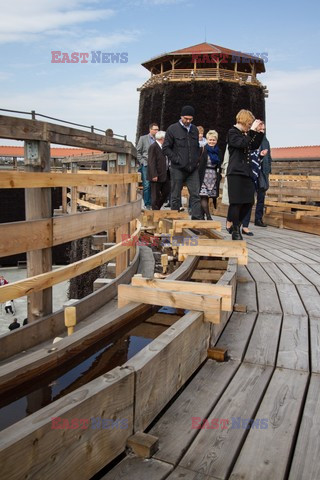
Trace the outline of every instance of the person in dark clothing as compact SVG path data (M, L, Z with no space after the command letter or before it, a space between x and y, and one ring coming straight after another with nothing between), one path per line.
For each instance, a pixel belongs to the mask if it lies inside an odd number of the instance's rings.
M12 323L10 324L8 328L9 328L10 332L11 331L20 327L20 323L18 323L17 318L14 318Z
M206 136L207 142L203 148L203 151L200 158L199 168L200 190L200 194L201 206L206 216L206 220L212 220L209 210L209 198L212 198L214 208L216 208L216 201L219 196L219 189L221 177L220 167L222 160L218 146L217 147L218 133L214 130L209 130Z
M253 177L255 188L257 195L259 191L259 181L261 173L261 166L265 156L266 156L268 151L267 149L261 150L261 146L260 149L251 152L251 162ZM251 219L252 206L242 221L242 235L254 236L254 234L249 229L250 217Z
M162 206L167 199L170 192L170 176L168 158L162 153L162 147L165 136L165 131L158 131L155 136L155 142L149 147L148 154L148 173L147 177L151 184L151 200L152 210L160 210Z
M255 120L253 115L250 111L242 109L236 117L237 124L228 131L227 140L230 157L227 170L227 174L229 201L228 219L232 222L232 240L243 240L239 229L243 219L254 203L254 185L251 166L250 151L258 149L263 139L263 134L260 130L264 129L262 120Z
M180 120L168 127L163 146L163 153L168 157L170 164L171 190L171 209L180 211L181 203L181 193L184 182L188 189L190 197L191 213L191 218L199 220L203 218L199 195L200 187L198 167L200 151L199 142L199 133L197 127L191 123L195 113L193 107L187 105L182 108Z
M271 172L272 157L271 156L270 144L265 135L261 144L261 150L268 150L262 161L261 166L261 174L265 176L266 182L266 186L262 187L258 185L257 194L257 200L255 212L255 225L261 227L266 227L267 225L263 222L264 206L266 193L269 187L269 175Z

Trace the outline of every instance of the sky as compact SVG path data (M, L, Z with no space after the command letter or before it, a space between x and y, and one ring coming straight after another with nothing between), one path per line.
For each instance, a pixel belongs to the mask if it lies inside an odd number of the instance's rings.
M320 97L319 93L320 79L319 49L320 45L320 4L317 0L291 1L270 0L266 2L230 0L221 1L211 0L32 0L0 0L0 108L23 111L34 111L50 116L103 129L112 128L116 134L126 135L130 141L135 142L139 101L138 89L151 75L141 64L154 56L201 43L205 41L231 49L256 54L267 52L266 73L258 75L258 79L268 87L269 93L266 103L268 137L272 147L279 147L320 144ZM81 52L90 54L88 63L52 63L54 51L66 53ZM122 53L126 63L91 63L92 52ZM13 144L7 140L0 140L1 144Z

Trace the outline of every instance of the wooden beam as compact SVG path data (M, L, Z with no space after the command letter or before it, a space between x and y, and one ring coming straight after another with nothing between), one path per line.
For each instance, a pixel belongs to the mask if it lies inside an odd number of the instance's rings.
M220 231L221 231L221 222L216 221L200 220L174 220L173 223L173 231L179 233L180 231L181 233L184 228L205 229L214 229Z
M208 358L215 360L219 362L225 362L227 359L227 355L228 351L227 348L221 347L216 347L212 348L209 348L208 351Z
M114 258L120 253L124 252L131 247L127 244L131 242L123 242L120 244L91 256L90 257L59 269L45 273L6 285L0 287L0 302L4 302L8 300L18 298L22 296L40 291L61 282L77 276L101 265ZM139 234L141 225L138 221L138 226L132 236L133 237Z
M62 173L36 172L2 171L0 178L0 188L32 188L63 187L95 185L108 185L127 184L139 181L139 174L135 173L118 174L104 173L89 173L85 172L84 174L76 173Z
M136 150L132 143L124 140L114 138L109 136L98 134L83 130L50 123L16 117L0 115L0 138L19 140L42 140L61 145L66 145L108 152L129 153L136 157Z
M221 310L226 311L232 311L233 307L231 303L232 293L232 286L223 285L223 286L211 284L199 283L187 281L181 281L163 280L150 278L138 277L133 277L131 282L133 286L144 286L150 288L154 288L169 291L175 291L195 293L203 295L214 295L221 296Z
M138 217L141 210L141 200L135 200L137 201L116 207L106 208L102 208L97 211L84 212L80 213L61 216L43 220L33 220L0 224L0 257L5 256L13 255L37 249L47 248L91 235L113 227L120 226L123 221L131 221Z
M52 206L50 188L27 188L25 191L25 212L26 220L34 220L45 219L49 225L48 234L49 242L52 243L52 231L51 212ZM25 167L26 171L40 176L50 171L50 146L48 142L40 141L29 141L24 144ZM39 318L52 313L52 288L50 286L36 293L32 293L28 294L28 318L31 322ZM39 249L33 249L27 252L27 276L32 277L52 270L52 252L50 247Z
M157 450L158 450L159 440L158 438L152 435L142 432L138 432L128 438L127 442L127 446L138 456L144 458L148 458L152 457Z
M237 258L239 265L246 265L248 261L248 252L245 241L235 241L208 239L198 239L198 244L195 246L191 246L187 245L179 246L179 261L183 261L187 255L202 256L216 257L220 257Z
M225 270L220 270L214 269L216 270L202 269L198 270L197 268L192 274L191 279L193 280L214 281L218 281L225 272Z
M175 308L181 308L196 311L200 311L204 312L204 319L213 323L220 323L221 297L216 295L203 295L186 292L166 291L159 289L128 285L119 285L118 290L118 307L120 308L126 305L130 302L135 302L161 306L169 306Z

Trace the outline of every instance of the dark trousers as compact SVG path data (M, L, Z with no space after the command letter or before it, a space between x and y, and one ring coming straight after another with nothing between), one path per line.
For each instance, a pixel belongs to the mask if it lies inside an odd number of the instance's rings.
M171 210L178 210L181 206L181 193L184 182L187 186L190 197L191 218L197 220L203 219L202 209L201 208L199 192L200 192L200 184L198 170L196 169L191 173L180 170L175 168L171 168L170 172L171 178Z
M249 211L250 212L252 208L252 204L250 203L247 203L243 204L231 204L229 205L228 214L227 219L228 217L228 221L232 222L235 227L240 225L243 221L243 219L247 216Z
M242 226L246 228L249 226L251 215L252 210L252 206L251 206L244 218L242 220Z
M255 214L255 221L257 221L262 220L264 212L264 205L266 193L266 191L260 190L258 190L257 193L257 198Z
M164 182L151 182L151 200L152 210L160 210L162 206L166 201L169 195L170 191L170 178L171 177L167 176L167 180Z

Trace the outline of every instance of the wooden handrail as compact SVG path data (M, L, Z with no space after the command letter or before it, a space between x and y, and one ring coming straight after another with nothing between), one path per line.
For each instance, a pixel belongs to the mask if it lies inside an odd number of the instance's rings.
M131 242L127 239L117 244L88 258L75 262L70 265L45 273L5 285L0 287L0 302L4 302L11 299L14 299L40 291L62 282L78 276L104 264L124 252L131 248ZM137 219L137 227L130 238L134 238L139 235L141 228L141 224Z
M63 172L59 173L48 173L44 172L40 173L34 173L15 171L2 171L0 177L0 188L36 188L59 187L84 186L91 185L122 185L140 181L140 173L128 173L119 174L99 173L67 173Z
M46 219L16 222L12 222L0 224L0 257L51 247L92 235L96 233L121 226L125 222L129 222L140 216L141 210L141 198L133 202L118 206L102 208L98 210L65 215Z

